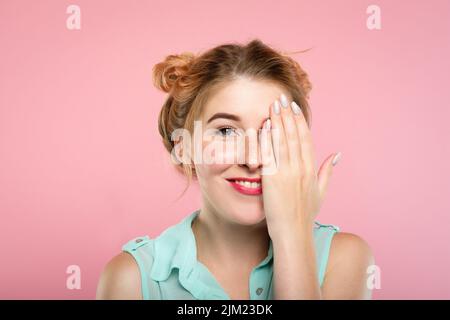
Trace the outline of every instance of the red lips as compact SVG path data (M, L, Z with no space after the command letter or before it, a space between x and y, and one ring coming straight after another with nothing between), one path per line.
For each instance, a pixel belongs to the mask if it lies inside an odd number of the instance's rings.
M245 186L241 185L236 182L236 180L240 181L244 181L261 183L261 178L255 178L237 177L233 177L235 178L230 178L226 179L231 185L234 189L242 194L249 195L258 195L262 194L262 186L260 186L256 188L249 188Z

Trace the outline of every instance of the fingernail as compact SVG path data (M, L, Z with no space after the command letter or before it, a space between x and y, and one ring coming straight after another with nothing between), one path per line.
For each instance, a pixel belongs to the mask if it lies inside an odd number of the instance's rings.
M301 109L294 100L293 102L292 100L291 104L292 112L293 110L294 114L298 115L302 113Z
M271 126L271 120L269 119L267 119L264 126L266 130L270 130Z
M280 114L280 104L278 100L275 100L275 101L273 106L275 114Z
M280 98L282 106L285 108L287 108L289 104L288 105L288 101L285 95L283 94L281 94Z
M342 155L341 152L338 152L333 159L332 164L334 166L338 163L341 158Z

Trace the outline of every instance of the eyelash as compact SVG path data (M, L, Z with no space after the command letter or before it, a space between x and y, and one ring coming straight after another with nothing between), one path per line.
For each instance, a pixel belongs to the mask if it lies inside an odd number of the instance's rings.
M219 134L219 135L223 136L227 136L226 134L222 134L222 131L220 130L229 129L236 130L235 128L227 126L223 126L225 127L218 128L217 131Z

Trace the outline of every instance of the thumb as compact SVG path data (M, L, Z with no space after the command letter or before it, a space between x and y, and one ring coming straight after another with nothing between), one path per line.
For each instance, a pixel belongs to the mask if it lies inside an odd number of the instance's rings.
M333 167L338 163L342 156L342 152L337 152L339 153L332 154L324 161L319 170L318 175L318 184L320 192L320 196L321 202L324 198L328 187L329 181L333 171Z

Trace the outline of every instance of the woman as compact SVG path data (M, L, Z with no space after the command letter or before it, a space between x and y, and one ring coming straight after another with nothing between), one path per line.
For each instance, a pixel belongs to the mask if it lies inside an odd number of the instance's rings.
M366 242L354 234L339 232L338 226L322 224L314 220L322 204L333 168L340 158L341 153L333 153L321 164L320 171L316 171L311 132L311 114L307 99L311 86L306 74L296 61L255 39L246 45L227 44L216 47L198 56L188 53L170 56L154 67L154 84L169 94L159 116L159 129L166 147L190 182L192 177L200 184L203 205L154 239L144 236L131 240L123 246L123 251L107 264L101 276L97 290L97 298L102 299L371 299L371 293L366 284L368 266L374 263L371 251ZM194 126L202 128L200 138L192 143L192 133L196 138Z

